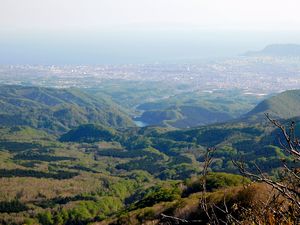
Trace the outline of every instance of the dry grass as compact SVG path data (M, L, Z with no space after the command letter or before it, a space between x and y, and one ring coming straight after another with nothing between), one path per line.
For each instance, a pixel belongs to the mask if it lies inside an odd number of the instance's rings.
M272 225L279 224L296 224L292 221L286 221L280 220L273 214L265 208L267 202L270 201L270 196L271 196L277 193L269 185L258 183L254 183L245 187L241 186L224 189L210 193L207 193L208 204L214 204L224 209L224 195L230 211L232 210L233 215L242 221L242 224L268 224ZM200 206L202 193L195 193L186 198L179 199L173 202L165 202L159 203L153 206L142 209L138 209L125 214L117 218L110 219L100 222L94 224L97 225L110 225L114 224L135 225L144 225L151 224L156 225L161 223L159 221L161 213L179 218L190 219L205 219L205 215ZM283 208L288 204L279 197L276 203L278 207ZM215 209L217 213L219 209Z
M40 178L34 178L28 177L20 178L22 177L8 178L0 178L0 201L5 201L13 199L18 195L21 201L27 202L42 198L50 199L56 197L62 197L71 196L83 193L88 193L97 190L101 185L101 175L95 174L90 174L84 173L72 179L64 180L60 180Z

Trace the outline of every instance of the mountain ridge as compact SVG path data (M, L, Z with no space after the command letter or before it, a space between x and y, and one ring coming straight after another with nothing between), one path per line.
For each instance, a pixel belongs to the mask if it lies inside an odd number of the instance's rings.
M242 117L247 119L260 118L265 117L265 114L268 113L273 117L279 119L289 119L291 118L300 116L300 90L289 90L278 94L270 98L264 100L255 107L249 112Z
M274 44L270 45L267 45L264 49L257 51L249 51L244 54L244 56L271 56L286 57L284 56L291 57L300 57L300 45L296 44Z
M80 91L77 89L60 89L11 85L2 85L0 91L0 125L7 126L14 126L23 125L50 130L65 131L80 124L91 123L97 123L109 126L116 127L133 126L131 119L114 103L100 97L96 98Z

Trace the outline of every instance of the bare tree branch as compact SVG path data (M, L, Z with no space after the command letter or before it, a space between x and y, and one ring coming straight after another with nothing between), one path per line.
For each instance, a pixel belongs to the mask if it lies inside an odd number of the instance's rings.
M293 120L291 123L289 133L287 131L284 125L283 125L278 121L274 119L271 118L267 112L266 114L266 118L274 125L280 129L284 137L285 142L286 140L287 146L283 144L284 149L297 158L297 160L300 160L300 150L296 148L300 147L299 146L299 141L294 135L295 127L295 123Z

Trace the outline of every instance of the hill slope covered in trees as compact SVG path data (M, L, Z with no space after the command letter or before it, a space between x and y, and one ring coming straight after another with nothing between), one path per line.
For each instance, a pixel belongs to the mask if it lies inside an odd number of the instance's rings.
M286 119L300 116L300 90L289 90L274 96L261 102L252 110L248 113L247 113L245 117L250 118L263 118L265 113L269 113L273 117L277 118Z
M59 131L65 131L80 124L91 123L101 124L114 127L118 127L133 126L131 119L124 113L120 109L116 104L99 97L97 99L86 94L76 89L59 89L35 87L9 86L1 86L0 91L0 125L5 126L25 125L37 128Z
M204 211L199 209L200 201L203 197L203 176L201 176L205 166L207 148L216 147L210 154L213 158L208 171L206 183L207 193L207 201L219 207L224 207L224 200L236 218L242 221L249 219L249 214L244 214L243 208L262 212L264 205L260 201L270 200L271 187L255 183L249 185L249 179L238 175L239 171L232 160L244 160L245 167L253 172L259 164L262 174L269 174L274 181L282 178L282 159L288 165L293 164L294 160L282 151L278 142L278 130L264 119L235 121L185 129L176 129L168 127L131 127L125 123L111 123L101 116L114 112L111 104L106 105L105 101L91 97L76 90L68 90L11 86L5 86L1 91L1 112L12 117L18 113L30 122L26 126L16 121L0 125L0 224L89 224L94 222L100 224L158 224L162 213L168 215L191 220L202 219L205 225L208 221ZM297 103L299 91L285 92L268 100L267 107L252 114L262 116L265 111L287 117L281 122L288 125L291 116L287 108ZM69 118L80 118L73 123L66 115L59 117L52 115L63 106L68 113L69 107L74 107ZM53 127L42 125L45 120L49 122ZM296 135L299 136L300 127L296 125ZM94 112L100 113L90 119ZM292 119L297 123L300 117ZM292 108L296 113L298 108Z

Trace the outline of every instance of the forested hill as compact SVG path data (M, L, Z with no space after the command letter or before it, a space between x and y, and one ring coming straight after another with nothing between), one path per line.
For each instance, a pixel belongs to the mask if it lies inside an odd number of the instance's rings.
M0 126L25 125L30 126L35 128L39 128L56 131L65 131L80 124L91 123L95 123L115 127L124 127L133 126L132 120L115 104L112 102L100 97L94 98L76 89L58 89L35 87L29 87L4 85L0 87Z
M1 86L0 92L0 224L65 224L99 224L103 225L124 224L158 224L162 214L193 220L203 219L205 225L209 222L201 205L204 191L203 184L207 190L208 201L220 208L226 203L239 220L244 221L248 220L248 214L244 214L244 209L253 214L253 206L257 207L257 201L263 200L256 212L264 211L266 203L273 195L270 187L252 182L248 178L228 173L239 173L238 169L233 161L243 160L243 165L250 171L256 171L257 164L264 174L269 174L272 179L280 178L284 160L286 165L294 165L294 160L282 151L278 139L278 129L260 120L256 123L240 121L234 121L185 129L149 126L143 127L131 127L130 119L122 113L120 108L98 96L92 97L75 89L55 89L14 86ZM291 117L299 112L299 91L288 91L263 102L248 114L262 117L264 112L272 112L272 119L276 112L280 116ZM202 176L206 162L207 148L214 149L209 153L212 158L206 178ZM299 124L295 129L297 137L300 133ZM280 121L284 124L290 124L288 119ZM276 204L281 208L282 202L280 198L280 203Z
M272 117L278 118L287 119L300 116L300 90L289 90L291 91L286 91L279 94L263 101L257 105L254 109L247 113L245 117L249 119L258 119L263 118L265 113L269 113Z

